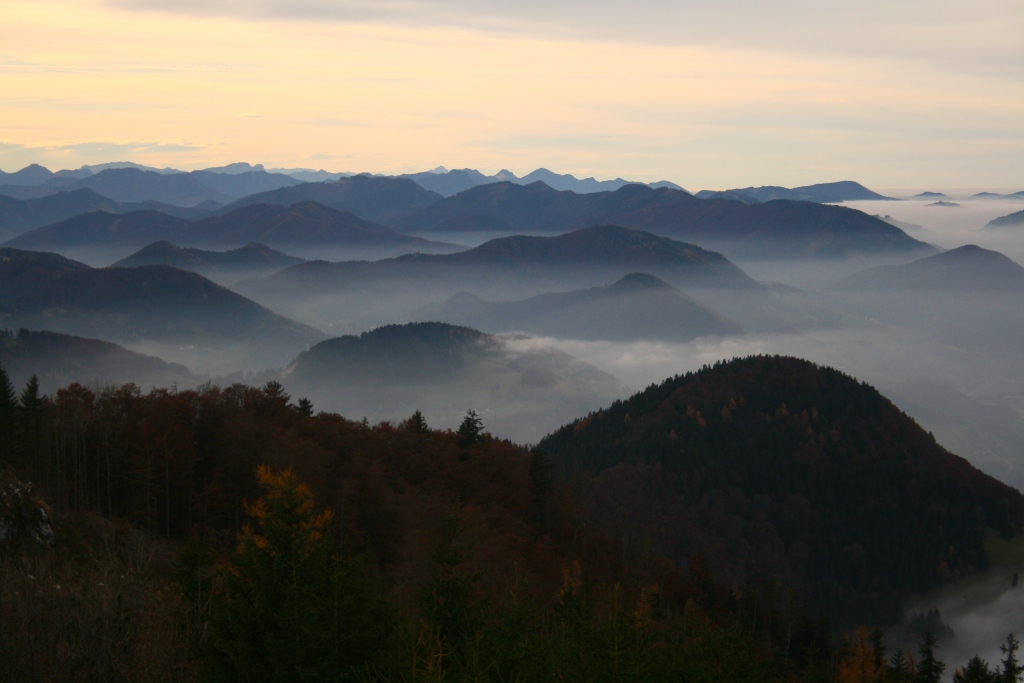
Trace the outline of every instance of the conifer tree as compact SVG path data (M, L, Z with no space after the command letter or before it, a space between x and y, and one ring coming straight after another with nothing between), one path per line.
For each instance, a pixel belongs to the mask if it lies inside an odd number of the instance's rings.
M465 417L459 427L456 433L460 447L467 448L481 441L483 434L483 421L473 409L469 409Z
M1002 662L1002 667L1000 679L1003 683L1016 683L1021 680L1021 677L1024 670L1017 658L1017 653L1019 649L1019 642L1015 639L1014 635L1010 633L1005 644L1000 646L1000 650L1005 656Z
M457 506L441 522L438 538L434 542L429 577L419 592L419 604L421 612L428 625L436 629L446 652L456 652L475 636L482 622L484 604L475 598L476 588L481 576L478 572L467 571L461 567L469 558L468 549L457 541L464 527L459 518Z
M888 673L889 680L895 683L904 683L910 679L910 665L902 649L897 649L891 658Z
M957 669L953 676L953 683L999 683L1000 679L1000 675L996 672L991 671L987 662L986 662L976 655L969 660L965 666Z
M930 631L925 633L919 649L920 658L915 678L917 683L941 683L943 673L945 668L945 664L938 660L935 655L935 651L937 648L937 643L933 634Z
M10 462L15 457L16 437L16 424L18 405L17 396L13 385L5 369L0 364L0 460Z

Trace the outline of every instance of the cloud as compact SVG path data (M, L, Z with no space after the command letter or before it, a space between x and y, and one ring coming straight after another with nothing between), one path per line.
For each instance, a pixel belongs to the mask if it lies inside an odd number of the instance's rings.
M544 38L726 47L732 49L766 49L801 53L842 54L868 60L889 57L940 64L957 69L982 69L1008 78L1020 73L1024 49L1019 38L1023 17L1017 0L979 0L971 4L955 0L903 0L897 3L879 0L838 0L824 4L818 0L778 0L769 4L752 0L638 0L632 4L607 0L565 0L556 4L540 0L256 0L180 0L172 4L158 0L108 0L121 9L176 12L199 16L224 16L256 21L267 20L324 21L458 27L463 29L517 33Z
M129 154L134 153L169 152L186 152L203 150L207 146L178 142L166 142L158 141L154 142L97 140L93 141L62 142L58 143L44 143L22 146L23 149L33 148L48 151L68 151L86 155Z

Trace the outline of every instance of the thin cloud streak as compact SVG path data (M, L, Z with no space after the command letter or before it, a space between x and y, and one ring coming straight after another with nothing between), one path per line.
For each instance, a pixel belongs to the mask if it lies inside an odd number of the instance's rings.
M983 0L969 4L947 0L903 0L898 3L869 0L822 3L810 0L782 0L768 4L751 0L728 0L712 3L695 0L642 0L632 3L569 0L553 4L539 0L504 1L452 0L385 2L378 0L257 0L249 3L235 0L189 0L170 4L157 0L111 0L110 5L121 9L180 13L200 17L227 17L257 21L323 21L449 27L560 40L590 40L671 45L697 45L859 57L886 57L912 61L923 61L955 70L987 70L1010 77L1021 72L1022 49L1019 37L1024 30L1024 12L1016 0Z

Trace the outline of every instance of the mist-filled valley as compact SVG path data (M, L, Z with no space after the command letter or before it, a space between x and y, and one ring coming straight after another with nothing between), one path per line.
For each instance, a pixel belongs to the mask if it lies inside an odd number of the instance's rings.
M580 588L579 562L592 561L594 585L659 585L686 624L745 623L769 644L750 661L764 662L774 681L838 665L845 655L789 657L792 639L813 641L812 614L830 618L838 637L856 626L883 627L889 649L918 647L914 616L938 607L940 653L949 673L976 653L995 664L1005 634L1024 632L1016 572L1024 570L1024 345L1024 225L1013 224L1024 198L963 191L888 199L854 182L690 193L670 183L586 183L567 175L487 176L465 172L335 177L320 182L260 169L227 174L215 169L187 174L139 168L0 177L0 364L10 381L13 407L32 381L54 411L53 434L36 437L38 478L55 511L91 509L178 541L207 514L222 534L242 532L241 503L262 495L251 469L268 463L307 476L319 500L342 512L340 533L369 555L382 583L397 587L402 610L415 603L433 528L448 501L473 501L455 513L487 557L472 564L493 596L517 564L543 610ZM12 474L31 473L27 407L0 437ZM776 629L742 610L762 603ZM469 470L487 452L486 487Z

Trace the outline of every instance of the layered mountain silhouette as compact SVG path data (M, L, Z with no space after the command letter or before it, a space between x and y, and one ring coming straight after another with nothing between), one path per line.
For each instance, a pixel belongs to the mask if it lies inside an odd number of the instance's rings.
M238 357L278 358L283 351L299 349L322 338L318 331L283 317L194 273L166 266L96 269L53 254L5 248L0 250L0 319L7 328L43 329L118 342L154 342L201 347L240 345Z
M617 178L613 180L599 181L591 177L580 179L570 174L558 174L542 167L520 178L510 171L504 170L490 177L474 169L460 169L450 170L439 168L429 171L401 176L412 180L426 189L436 192L444 197L449 197L476 186L499 182L510 182L521 185L527 185L540 181L554 189L579 193L588 193L615 190L623 186L635 182ZM679 186L668 181L647 184L651 187L668 187L681 190Z
M853 274L832 287L836 290L926 290L951 291L989 290L996 291L1024 291L1024 268L1003 254L973 245L967 245L905 264L875 267Z
M411 231L497 231L560 232L599 223L617 224L690 241L752 258L779 257L839 257L862 254L931 251L931 247L906 235L901 230L867 214L848 208L801 201L778 200L762 203L748 203L719 199L700 200L684 192L667 188L654 189L640 185L627 185L615 191L584 194L558 191L538 182L524 187L509 182L478 186L391 222L396 228Z
M630 273L612 285L560 293L548 293L522 300L506 302L488 302L466 292L459 293L430 315L434 319L471 326L493 332L520 331L537 335L592 340L630 341L643 340L688 341L701 336L736 334L742 332L737 324L697 302L659 278L641 273Z
M986 226L986 228L999 229L1017 227L1024 225L1024 209L992 220Z
M308 395L318 407L354 417L366 416L373 421L405 419L417 409L423 409L430 423L455 428L471 406L483 417L485 427L505 436L534 441L574 412L586 412L620 395L622 388L616 379L571 356L521 336L496 336L448 324L428 322L381 327L365 333L326 340L305 351L281 373L280 380L292 395Z
M54 174L48 169L38 164L30 164L30 165L15 172L11 173L0 171L0 185L21 186L34 186L39 185L52 178Z
M122 214L99 210L80 214L58 222L31 230L7 242L5 246L42 251L57 251L93 248L139 247L157 241L176 237L192 225L189 221L171 216L159 211L138 211Z
M106 168L83 177L55 174L40 186L63 190L90 189L101 195L119 202L157 201L172 205L189 207L212 201L222 205L239 198L252 194L300 184L299 180L286 175L268 173L262 170L254 170L230 173L212 170L185 172L166 172L135 167Z
M0 333L0 363L16 386L22 386L33 375L37 375L42 393L51 393L74 382L90 386L97 383L121 385L130 382L144 388L173 386L185 387L198 383L197 379L185 366L175 363L168 363L158 358L130 351L110 342L47 331L32 331L21 329L16 332Z
M533 288L548 285L552 287L579 282L607 281L635 271L652 273L675 284L705 287L759 289L758 285L721 254L652 234L615 226L595 226L552 237L516 236L491 240L476 248L449 255L411 254L381 261L311 262L291 267L271 277L245 284L245 289L262 295L290 295L314 296L348 290L357 291L396 285L400 288L457 288L477 287L492 290L509 286Z
M311 201L342 211L350 212L365 219L377 222L386 222L401 215L417 210L441 200L440 195L423 188L408 178L375 177L366 175L358 175L331 182L307 183L251 195L229 205L224 212L253 204L274 204L284 206L291 206L297 203Z
M699 556L713 572L732 581L789 590L842 623L887 623L896 618L907 599L989 565L984 545L987 527L1010 537L1024 524L1024 496L941 448L933 438L873 388L837 371L791 357L754 357L724 362L667 381L565 426L538 444L564 473L580 475L586 523L608 531L628 559L652 546L683 567Z
M200 273L208 277L243 276L251 277L278 271L284 268L304 262L304 259L293 257L255 242L237 249L220 252L181 247L166 241L158 241L149 245L132 255L113 264L113 267L129 267L159 265L166 265L181 269Z
M80 179L56 178L48 182L49 186L65 190L90 189L103 196L119 202L138 202L151 200L187 207L210 201L224 204L234 199L231 195L208 186L192 173L162 173L134 168L114 168Z
M10 247L58 251L86 248L138 248L156 241L169 241L180 245L234 247L256 242L282 248L301 247L313 249L321 247L371 247L394 250L449 251L451 247L419 238L404 235L351 214L308 201L289 207L264 204L248 205L224 214L194 222L169 216L163 212L141 211L121 215L103 211L87 213L29 231L10 241Z
M13 197L0 195L0 239L10 239L30 230L66 220L88 212L101 211L117 214L123 214L138 211L158 211L169 216L190 220L206 217L220 205L203 203L193 207L182 207L155 201L121 203L102 196L88 188L68 191L45 191L37 196Z
M776 186L765 186L731 189L723 192L703 191L696 193L697 198L708 198L712 197L729 198L728 195L735 195L741 198L749 198L755 201L764 202L779 199L825 203L862 200L884 200L893 199L874 192L854 181L841 181L816 184L792 188Z

